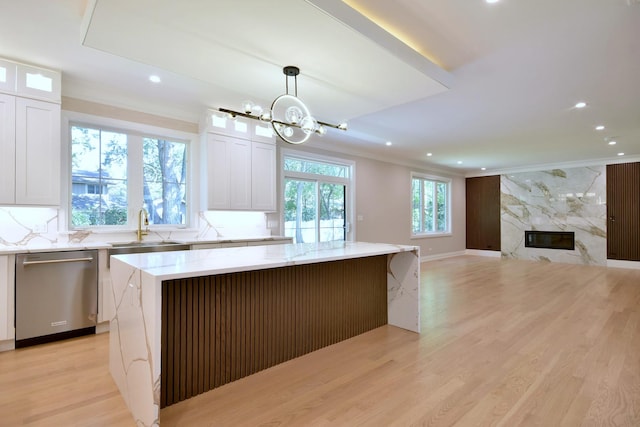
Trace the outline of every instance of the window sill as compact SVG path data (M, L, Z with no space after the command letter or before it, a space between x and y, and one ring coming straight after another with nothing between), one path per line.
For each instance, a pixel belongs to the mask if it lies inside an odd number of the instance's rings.
M451 232L443 232L441 233L432 233L416 234L412 234L410 238L410 239L414 240L415 239L434 238L445 237L449 237L453 235Z

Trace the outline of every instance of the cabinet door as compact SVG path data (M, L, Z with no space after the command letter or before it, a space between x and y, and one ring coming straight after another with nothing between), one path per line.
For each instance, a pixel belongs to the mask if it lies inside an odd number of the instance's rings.
M216 134L209 134L207 146L207 200L208 208L213 210L218 209L230 209L229 188L229 158L228 145L229 137Z
M16 102L16 190L15 203L25 205L60 205L60 162L61 158L60 139L60 106L56 104L17 97Z
M231 138L229 145L229 166L230 170L229 187L230 209L244 210L251 209L251 142L243 139Z
M14 289L15 255L0 256L0 341L13 339L15 338L14 317Z
M251 190L252 194L252 209L263 211L276 211L276 145L272 143L255 142L252 142L252 186Z
M0 191L0 204L15 204L15 96L0 94Z

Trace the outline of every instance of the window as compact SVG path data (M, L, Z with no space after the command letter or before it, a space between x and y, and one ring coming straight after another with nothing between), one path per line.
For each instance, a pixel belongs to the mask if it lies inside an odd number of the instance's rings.
M412 174L412 184L411 188L412 204L412 235L416 236L423 235L430 235L447 234L451 232L450 227L450 180L446 179L417 174Z
M185 226L187 214L186 189L187 165L187 144L184 142L91 126L72 124L70 128L71 140L71 227L76 228L95 226L120 226L137 223L136 215L141 206L148 211L150 224L159 224Z
M349 162L333 159L301 156L300 154L286 153L283 160L284 190L284 204L283 211L285 236L293 237L294 243L324 242L328 241L347 240L349 235L348 200L353 165Z

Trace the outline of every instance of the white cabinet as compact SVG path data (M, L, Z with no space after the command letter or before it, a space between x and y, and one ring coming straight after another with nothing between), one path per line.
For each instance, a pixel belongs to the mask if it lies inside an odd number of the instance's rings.
M36 66L19 63L4 59L0 59L0 91L9 94L49 101L56 103L61 103L61 75L59 72L42 68Z
M0 204L11 204L15 203L15 113L15 96L0 94L0 151L2 154L0 156Z
M209 134L207 148L208 194L208 209L236 209L241 210L251 209L251 142L243 139L215 134Z
M5 255L0 257L0 341L15 339L14 314L14 302L15 288L14 284L15 264L15 255Z
M98 323L110 321L115 315L115 303L113 294L111 277L109 267L107 266L108 254L108 250L100 248L98 258Z
M17 97L16 103L16 186L15 203L21 205L60 205L60 159L61 155L60 140L60 105L53 103Z
M210 132L207 136L207 205L210 210L243 210L276 211L276 149L274 143L255 141Z
M276 144L252 141L251 166L251 197L252 209L262 211L276 211L276 206Z
M0 118L2 125L0 131L0 145L2 152L0 179L2 186L0 190L0 204L33 205L60 205L60 104L7 95L0 95Z

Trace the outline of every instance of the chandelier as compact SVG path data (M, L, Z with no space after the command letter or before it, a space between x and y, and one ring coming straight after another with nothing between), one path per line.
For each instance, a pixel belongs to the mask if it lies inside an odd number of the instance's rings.
M345 122L335 125L320 121L313 117L304 103L297 96L297 77L300 71L298 67L292 66L287 66L282 69L285 76L286 93L276 98L272 104L270 110L266 110L250 101L243 102L241 112L218 107L218 111L225 113L234 118L238 116L271 123L274 131L284 141L291 144L300 144L306 142L312 134L325 135L327 127L344 131L348 130ZM294 94L289 94L289 80L292 76L294 80Z

